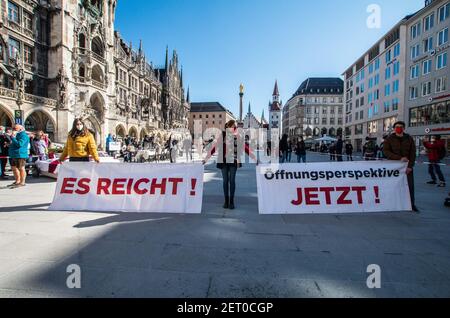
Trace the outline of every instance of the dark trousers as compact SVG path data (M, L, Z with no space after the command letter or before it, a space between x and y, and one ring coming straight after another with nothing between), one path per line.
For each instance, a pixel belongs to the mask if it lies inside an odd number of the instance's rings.
M231 198L231 200L234 200L235 190L236 187L235 182L237 170L237 166L229 165L225 164L223 168L220 170L222 170L223 182L224 195L226 199Z
M88 162L90 161L89 158L90 157L70 157L69 160L69 162Z
M411 198L411 202L414 207L415 205L415 195L414 178L414 172L411 172L411 173L407 175L407 177L409 189L410 194Z
M0 160L0 174L1 176L5 176L6 172L7 158L3 158L1 159Z
M306 154L301 154L297 155L297 162L299 163L304 162L302 163L306 163Z
M445 179L442 172L440 167L439 162L431 162L429 166L429 173L432 179L432 180L436 182L437 180L436 174L438 176L440 181L444 183L445 181ZM436 173L435 175L435 171Z
M342 162L343 160L343 158L342 153L337 153L337 160L338 162Z
M352 154L347 154L347 161L353 161L353 159Z

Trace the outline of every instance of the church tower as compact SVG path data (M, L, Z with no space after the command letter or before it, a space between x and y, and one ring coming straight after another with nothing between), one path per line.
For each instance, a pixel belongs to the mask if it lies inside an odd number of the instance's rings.
M269 127L270 131L273 129L277 129L279 133L280 135L281 133L281 125L282 121L281 114L282 104L280 101L280 96L278 86L278 82L276 81L272 97L272 101L269 105Z

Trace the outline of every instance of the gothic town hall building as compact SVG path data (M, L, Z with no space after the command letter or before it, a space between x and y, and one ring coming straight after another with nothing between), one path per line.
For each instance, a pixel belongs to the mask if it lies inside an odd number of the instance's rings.
M165 66L157 67L147 60L140 43L136 48L124 41L114 27L117 0L0 0L0 125L8 127L14 124L16 113L20 114L27 130L32 131L42 130L49 133L51 139L57 142L64 142L74 117L82 117L94 133L98 143L104 145L107 133L119 136L131 135L139 138L156 131L188 127L189 102L185 97L182 71L177 53L166 50Z

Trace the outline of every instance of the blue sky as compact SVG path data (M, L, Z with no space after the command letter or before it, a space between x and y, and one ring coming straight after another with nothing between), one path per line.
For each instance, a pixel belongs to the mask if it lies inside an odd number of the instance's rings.
M252 110L258 117L267 106L273 90L274 82L278 80L282 100L286 102L306 77L329 76L340 76L347 67L361 55L403 17L422 8L425 0L316 0L312 1L296 0L119 0L116 16L116 27L127 42L132 41L136 47L142 38L147 57L156 65L163 65L166 45L177 51L184 70L185 85L191 88L191 101L219 101L237 116L239 100L238 92L241 81L246 87L244 114L250 101L252 105ZM369 15L366 10L370 4L378 4L381 8L381 29L367 29L366 22Z

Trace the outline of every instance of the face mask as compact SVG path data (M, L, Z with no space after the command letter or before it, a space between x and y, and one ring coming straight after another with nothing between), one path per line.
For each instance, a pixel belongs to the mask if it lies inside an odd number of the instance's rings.
M82 125L78 126L77 125L77 130L80 131L82 131L84 128L84 126Z
M402 127L397 127L396 126L395 131L397 134L402 134L404 132L404 128Z

